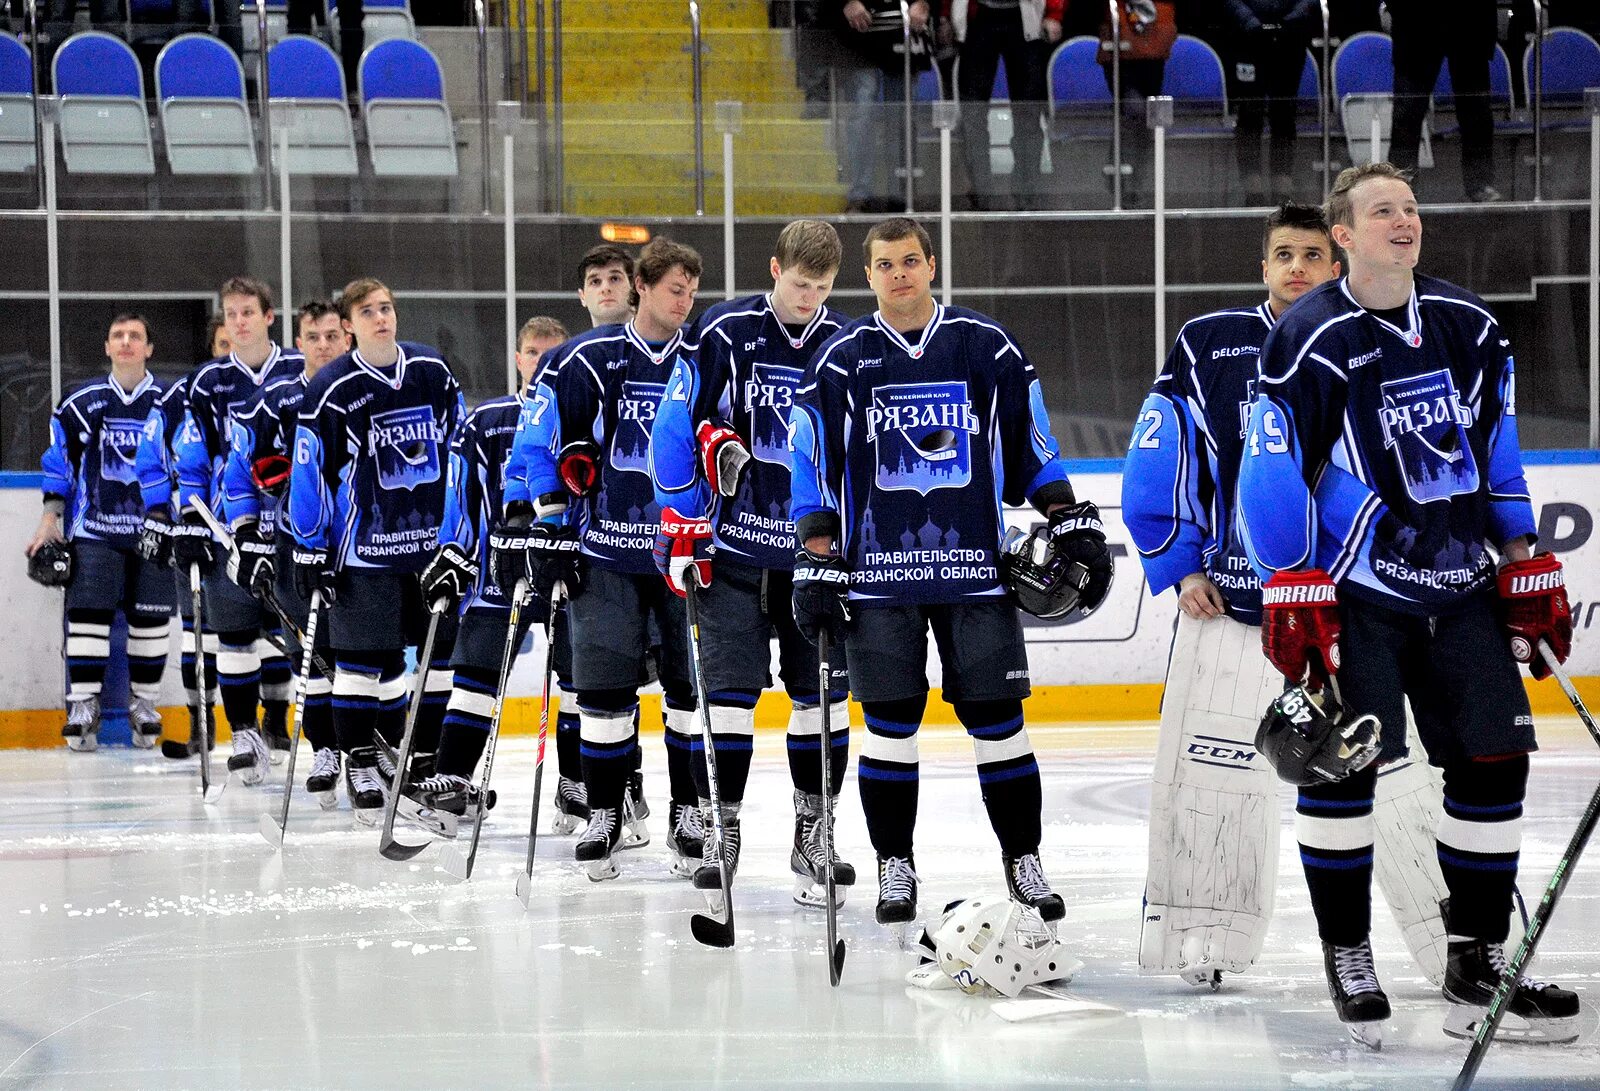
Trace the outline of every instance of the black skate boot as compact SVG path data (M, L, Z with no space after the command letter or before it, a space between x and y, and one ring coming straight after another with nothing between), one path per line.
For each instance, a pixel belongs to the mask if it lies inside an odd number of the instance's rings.
M1003 864L1010 896L1016 901L1034 907L1046 923L1061 920L1065 914L1064 902L1060 895L1054 893L1044 875L1038 854L1030 853L1015 858L1003 857Z
M463 777L446 774L435 774L407 785L397 805L397 811L408 820L438 838L448 840L455 839L461 820L476 817L478 794L472 783Z
M1446 1035L1472 1039L1509 964L1502 944L1450 938L1443 994L1452 1004L1444 1025ZM1555 1043L1570 1042L1578 1037L1579 996L1572 991L1522 975L1496 1036L1511 1040Z
M635 769L629 776L621 810L620 820L623 827L619 848L625 850L638 848L648 845L651 839L646 821L651 812L644 794L642 772Z
M98 697L88 697L69 703L67 720L62 730L62 735L69 750L80 752L94 752L98 747L98 731L100 724L100 706Z
M143 697L131 696L128 711L131 730L131 740L134 746L143 749L153 748L160 739L163 728L161 717L153 702Z
M378 752L373 747L360 747L350 751L346 770L347 790L355 820L362 825L375 826L380 822L387 800L390 782L381 771Z
M1331 998L1339 1019L1346 1024L1353 1039L1375 1051L1381 1049L1383 1024L1391 1015L1390 1003L1379 985L1369 939L1356 946L1339 946L1323 942L1325 969Z
M552 833L558 835L571 834L590 819L586 787L581 781L561 776L558 780L555 798L556 817L552 823Z
M879 898L875 914L877 922L881 924L906 924L912 922L916 917L918 881L912 857L878 857Z
M183 743L172 740L163 740L160 749L165 758L180 760L195 756L200 748L201 731L196 713L191 705L188 709L190 732L188 743ZM215 750L216 736L214 710L208 706L207 713L210 724L210 749Z
M587 828L575 847L575 859L585 864L588 877L595 882L616 878L621 872L612 856L621 838L621 816L617 808L592 808Z
M283 764L292 745L287 723L288 707L287 702L274 700L263 702L261 730L270 748L271 763L275 765Z
M246 727L241 727L233 732L233 754L228 758L227 766L229 773L238 775L242 783L248 786L258 785L265 780L270 766L270 749L260 730L253 724Z
M699 807L671 801L669 805L669 829L666 840L672 859L670 867L672 874L681 877L693 877L700 866L705 849L705 819Z
M333 809L337 804L337 786L341 771L341 756L338 750L330 747L314 750L311 769L305 783L306 791L315 797L323 809Z
M836 797L825 800L822 795L812 795L796 791L794 795L795 813L795 830L790 865L795 878L793 898L796 903L808 907L824 907L826 902L824 861L821 842L821 819L824 805L832 812ZM845 889L856 882L856 871L853 865L839 860L835 841L830 847L833 865L836 903L843 905L845 901Z
M711 819L702 813L700 820L704 827L699 864L694 870L692 880L694 888L704 891L721 891L720 869L716 853L716 839ZM741 843L739 804L724 803L722 809L722 848L731 884L739 862ZM713 912L721 913L721 907L713 905Z

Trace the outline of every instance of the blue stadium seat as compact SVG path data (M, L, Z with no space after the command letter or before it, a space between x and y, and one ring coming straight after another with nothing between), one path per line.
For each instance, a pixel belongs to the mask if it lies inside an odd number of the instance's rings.
M18 39L8 34L0 34L0 173L19 173L33 171L37 164L33 99L33 76L31 59L27 49Z
M1314 105L1321 99L1321 87L1320 70L1314 55L1307 49L1305 63L1302 69L1297 95L1303 102L1308 101Z
M1180 33L1175 41L1171 54L1165 65L1161 92L1181 102L1187 101L1194 104L1218 104L1222 115L1227 113L1227 103L1225 71L1220 57L1212 47L1198 38Z
M201 33L179 35L160 50L155 67L157 95L167 158L174 174L220 174L247 175L257 171L255 134L245 95L244 75L238 57L220 39Z
M943 100L945 96L942 84L942 79L938 68L935 66L921 72L917 76L913 92L915 101L920 102L931 102Z
M1091 107L1100 110L1109 110L1112 99L1101 66L1097 63L1098 39L1092 36L1078 36L1063 42L1052 54L1049 64L1047 81L1050 112L1053 118L1059 108L1076 109Z
M325 43L312 37L291 34L267 51L269 91L275 120L280 117L289 122L284 131L288 139L288 169L291 174L311 176L355 176L359 171L352 121L346 104L347 100L341 61ZM274 158L280 153L275 141Z
M1497 42L1490 63L1489 76L1491 105L1498 110L1509 112L1512 94L1510 62L1503 48ZM1441 64L1440 72L1433 91L1434 104L1443 107L1449 107L1455 98L1449 63Z
M391 38L367 48L359 65L360 97L367 126L369 155L376 175L452 177L458 173L453 121L444 94L442 70L436 57L426 46L408 39Z
M1356 34L1345 40L1335 54L1333 60L1332 90L1335 101L1342 102L1346 96L1353 94L1393 94L1393 81L1392 43L1387 35L1370 31Z
M1547 31L1543 39L1540 85L1545 101L1560 104L1580 103L1585 88L1600 87L1600 43L1584 31L1570 27L1556 27ZM1533 87L1534 51L1531 47L1524 52L1523 61L1525 87Z
M142 71L133 50L122 40L102 31L86 31L70 37L58 50L52 64L53 85L60 97L60 139L68 172L152 176L155 171L149 121L146 111Z

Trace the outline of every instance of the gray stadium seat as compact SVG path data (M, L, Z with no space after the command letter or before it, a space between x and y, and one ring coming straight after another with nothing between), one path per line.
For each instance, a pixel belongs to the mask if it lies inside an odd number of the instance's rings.
M319 39L292 34L273 46L268 54L269 87L275 125L287 123L284 129L288 139L288 169L291 174L306 176L356 176L359 170L353 128L346 101L343 70L339 58ZM273 157L278 156L277 138L278 130L274 130Z
M458 168L453 121L444 96L442 71L434 54L419 42L395 38L375 44L364 52L359 71L361 99L367 127L369 153L376 176L455 177Z
M218 39L207 34L182 34L162 48L155 65L157 95L167 157L173 174L247 175L257 171L256 137L245 96L244 76L238 57Z
M37 164L31 59L26 48L12 35L0 35L0 173L24 173L33 171Z

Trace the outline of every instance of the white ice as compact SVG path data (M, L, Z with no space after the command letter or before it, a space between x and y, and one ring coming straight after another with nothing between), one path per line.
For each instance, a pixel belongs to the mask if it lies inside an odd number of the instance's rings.
M198 801L193 764L133 751L6 753L0 763L0 1087L84 1088L727 1087L911 1085L916 1087L1445 1088L1454 1079L1467 1046L1439 1032L1446 1003L1411 964L1381 902L1374 915L1379 971L1396 1010L1381 1054L1353 1045L1332 1015L1291 831L1285 829L1276 915L1262 963L1213 994L1135 970L1153 725L1032 727L1045 777L1045 868L1069 907L1060 935L1085 966L1067 992L1116 1012L1005 1023L984 999L907 989L901 978L915 962L873 918L872 859L852 774L840 812L839 847L863 877L841 914L848 955L840 988L828 987L822 914L793 905L787 864L793 819L781 735L761 733L744 818L744 860L736 883L737 947L727 952L698 946L687 920L704 902L683 880L669 877L662 839L667 787L660 737L645 739L653 844L621 856L622 879L594 885L571 860L573 838L541 834L533 906L525 913L513 890L525 847L533 765L531 740L506 740L494 771L499 797L472 880L457 884L437 867L437 849L398 865L376 855L376 833L297 795L277 889L269 889L274 856L255 826L280 789L231 785L214 809ZM925 914L953 898L1003 890L997 848L981 807L968 744L957 731L925 731L917 854ZM1543 721L1530 792L1521 886L1534 906L1600 774L1600 754L1574 721ZM1579 989L1588 1013L1600 1002L1600 851L1578 866L1540 949L1535 972ZM1572 1046L1493 1045L1478 1087L1600 1087L1600 1040L1589 1030ZM541 829L549 831L553 745Z

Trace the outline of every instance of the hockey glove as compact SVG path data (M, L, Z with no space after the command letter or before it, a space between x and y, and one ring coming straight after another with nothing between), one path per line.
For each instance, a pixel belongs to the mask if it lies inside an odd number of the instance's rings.
M559 453L557 461L558 476L571 495L581 498L588 496L595 488L600 473L599 448L592 441L580 440L565 445Z
M848 599L850 570L843 558L836 555L823 555L803 548L796 554L793 582L793 610L796 627L812 641L816 642L820 633L825 629L833 640L841 640L852 619Z
M172 525L166 515L158 512L146 513L136 550L144 560L159 567L167 567L172 563L171 542Z
M1339 668L1340 659L1338 643L1341 629L1335 586L1326 572L1319 569L1278 571L1263 587L1263 610L1262 643L1265 656L1293 684L1305 683L1309 692L1318 692Z
M1091 502L1083 501L1056 510L1048 516L1048 529L1054 551L1074 566L1081 566L1082 571L1070 568L1068 579L1078 586L1078 606L1083 614L1088 614L1097 608L1105 598L1114 574L1114 561L1107 545L1097 506Z
M653 552L655 565L673 592L681 597L686 596L688 578L701 588L708 587L712 579L711 565L715 547L712 540L710 520L706 516L692 517L683 516L670 506L663 509Z
M1558 662L1564 662L1570 653L1573 631L1571 607L1565 590L1563 567L1553 554L1545 553L1528 559L1506 562L1499 571L1497 583L1513 658L1528 665L1535 680L1550 676L1550 669L1538 652L1538 641L1547 641Z
M581 591L584 573L584 562L579 550L579 541L574 527L540 522L529 527L526 555L526 575L535 601L548 601L556 585L562 584L569 598Z
M285 455L273 454L259 458L252 464L252 481L264 493L273 497L280 497L288 487L291 468L290 460Z
M717 419L703 421L698 427L697 434L703 469L707 480L718 495L729 497L736 495L742 470L752 457L748 447L729 422Z
M199 565L203 571L208 570L216 559L216 544L212 532L198 512L186 512L181 522L171 527L172 556L175 564L185 571L192 565Z
M254 594L271 587L275 575L276 551L272 536L263 532L258 521L253 519L243 523L234 531L233 544L227 564L229 578L247 592Z
M296 591L304 601L309 602L314 592L321 589L323 606L334 603L334 572L331 567L331 555L326 548L305 548L297 544L290 555L294 565L294 580Z
M489 539L491 569L495 584L508 596L513 592L517 581L525 576L528 569L527 550L533 517L532 506L524 502L514 502L508 507L502 522L491 531Z
M439 550L421 574L421 587L426 601L432 604L444 600L446 614L452 614L476 583L479 573L478 565L457 543L447 541ZM509 596L515 587L515 583L501 589Z

